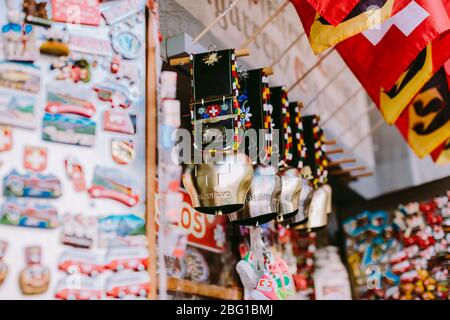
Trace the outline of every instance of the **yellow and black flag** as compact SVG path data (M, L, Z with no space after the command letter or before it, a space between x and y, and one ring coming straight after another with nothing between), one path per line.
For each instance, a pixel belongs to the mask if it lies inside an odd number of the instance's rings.
M431 155L434 162L441 165L446 164L450 164L450 138L440 146L434 151L433 151Z

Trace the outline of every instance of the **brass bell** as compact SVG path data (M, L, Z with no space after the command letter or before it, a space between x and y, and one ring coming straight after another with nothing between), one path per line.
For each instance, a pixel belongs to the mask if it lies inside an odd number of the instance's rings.
M244 207L245 199L251 184L254 171L250 160L244 153L238 152L221 152L217 151L213 156L209 156L207 151L204 163L200 164L191 164L186 166L182 177L183 183L191 198L194 208L198 211L207 214L213 214L220 215L239 211Z
M276 217L278 211L281 192L281 178L277 174L277 170L273 166L262 164L255 165L253 178L250 189L246 197L245 207L241 211L229 214L229 218L231 222L235 222L241 225L252 226L261 225L270 221Z
M327 214L331 214L332 212L332 189L330 185L326 184L324 184L321 188L326 191L327 195L327 205L326 210Z
M313 195L313 193L314 189L306 179L302 179L302 187L299 198L299 208L297 213L289 222L289 224L293 226L306 223L306 222L308 218L308 212L309 208Z
M302 180L299 169L294 168L287 168L279 171L279 176L280 174L282 184L282 188L280 200L280 205L279 220L280 222L284 220L293 217L297 213L299 206L299 197L302 185Z
M297 226L295 230L301 230L306 229L309 231L315 231L320 230L326 226L328 221L328 216L326 211L327 203L327 193L323 188L319 188L314 191L308 211L308 221L304 224Z

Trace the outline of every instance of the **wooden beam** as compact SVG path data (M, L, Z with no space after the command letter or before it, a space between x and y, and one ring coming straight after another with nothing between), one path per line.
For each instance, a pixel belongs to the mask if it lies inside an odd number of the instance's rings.
M196 295L204 297L225 300L243 300L243 293L241 288L229 288L220 286L201 283L185 280L174 278L169 278L167 287L169 291L176 292L182 292L187 294Z
M328 167L334 167L338 166L342 164L354 163L358 162L356 161L358 160L351 158L347 159L343 159L329 162L328 165Z
M270 76L274 74L273 68L271 67L267 67L263 68L263 71L266 76Z
M184 56L186 57L181 57L169 59L169 62L170 66L182 66L190 63L190 57L188 56ZM249 56L250 54L250 49L236 49L235 52L236 57L240 57Z
M266 27L272 23L275 18L290 4L290 0L284 0L284 1L266 21L246 40L241 47L247 47L251 45L256 39L259 34L264 31Z
M340 154L344 153L344 149L340 148L336 148L338 149L334 149L325 151L326 154L329 155Z
M367 169L365 166L358 166L360 167L355 167L347 169L337 170L333 170L329 171L329 175L334 176L340 176L348 174L350 174L355 171L363 171Z
M146 234L148 242L148 250L149 254L148 261L148 271L150 279L150 288L148 298L152 300L157 300L157 262L156 219L155 215L156 209L156 197L157 143L156 139L157 135L157 85L158 81L157 77L156 50L157 43L155 38L156 30L154 30L154 24L156 17L153 12L154 0L149 0L147 4L148 8L146 59L147 59L146 86L146 150L145 150L146 164Z
M360 178L370 177L374 176L374 173L372 172L365 172L367 173L356 174L358 175L353 175L346 177L342 177L340 180L340 181L345 182L351 182L359 179Z
M328 145L336 145L337 143L337 141L335 140L328 140L323 142L325 143L323 144Z

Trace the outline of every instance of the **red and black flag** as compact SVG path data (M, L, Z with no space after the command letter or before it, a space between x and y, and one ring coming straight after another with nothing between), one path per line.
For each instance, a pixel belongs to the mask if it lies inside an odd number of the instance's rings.
M296 9L313 50L317 54L363 31L379 25L399 12L413 0L360 0L356 1L328 0L291 0ZM331 17L334 17L332 22Z
M376 28L365 31L339 44L337 48L344 60L368 92L371 97L380 109L387 122L393 124L417 93L450 56L450 17L450 0L413 0L400 12Z
M395 124L398 128L408 143L417 155L422 158L430 154L450 138L450 64L447 66L442 66L432 78L420 91L410 104L402 113Z

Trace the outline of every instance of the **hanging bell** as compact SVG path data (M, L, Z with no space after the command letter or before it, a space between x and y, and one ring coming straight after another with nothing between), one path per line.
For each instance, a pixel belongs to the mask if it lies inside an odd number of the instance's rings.
M294 217L289 220L289 224L293 226L306 223L308 218L308 212L313 195L314 188L313 190L313 188L306 179L302 179L302 187L299 198L299 208L297 213Z
M253 178L250 189L246 197L245 207L241 211L229 214L230 221L241 225L252 226L265 224L275 218L276 218L279 206L279 202L281 193L281 179L277 174L277 170L273 166L261 164L255 166Z
M205 156L205 163L195 165L191 164L186 166L183 175L183 183L191 198L194 208L201 213L221 215L239 211L244 207L246 195L250 187L254 171L249 158L244 154L240 152L221 152L217 151L214 156Z
M309 231L315 231L320 230L326 226L328 221L328 216L326 211L327 203L327 192L320 188L319 188L314 191L308 211L308 221L304 224L297 226L296 229L299 230L307 229Z
M281 222L292 217L297 213L299 206L299 197L302 185L302 179L299 170L295 168L287 168L279 171L282 183L282 189L281 193L280 202L279 222Z
M327 203L326 210L327 214L331 214L332 212L332 189L330 185L326 184L320 187L327 193Z

